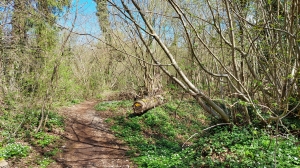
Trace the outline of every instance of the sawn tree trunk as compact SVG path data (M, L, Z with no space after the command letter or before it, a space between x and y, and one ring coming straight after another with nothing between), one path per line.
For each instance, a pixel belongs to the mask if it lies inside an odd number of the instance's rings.
M164 100L163 102L163 96L159 95L155 95L157 96L149 97L135 101L133 105L133 109L135 114L141 114L152 108L156 107L162 104L163 104Z

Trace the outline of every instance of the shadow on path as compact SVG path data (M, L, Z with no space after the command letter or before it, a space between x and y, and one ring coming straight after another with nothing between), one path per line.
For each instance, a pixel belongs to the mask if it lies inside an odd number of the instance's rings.
M78 168L104 168L108 167L121 168L134 167L125 154L128 149L124 143L116 138L106 125L103 118L100 117L94 109L94 106L99 102L95 101L86 101L86 102L66 108L62 109L61 114L65 116L66 120L66 126L64 136L66 139L66 144L62 147L63 152L56 159L58 164L49 167Z

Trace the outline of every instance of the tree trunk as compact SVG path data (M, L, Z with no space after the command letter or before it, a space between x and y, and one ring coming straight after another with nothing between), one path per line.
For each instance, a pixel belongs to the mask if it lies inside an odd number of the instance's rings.
M163 104L164 100L163 102L163 96L159 95L155 95L157 96L150 97L135 101L133 105L133 109L135 114L141 114L152 108L154 108L162 104Z
M109 18L109 13L108 9L107 2L106 0L94 0L94 1L97 5L97 12L96 14L98 18L99 24L100 27L104 36L106 44L110 45L112 44L112 40L111 29ZM113 57L112 50L109 45L108 47L109 53L109 58L107 66L105 72L107 75L111 75L111 74L113 70Z

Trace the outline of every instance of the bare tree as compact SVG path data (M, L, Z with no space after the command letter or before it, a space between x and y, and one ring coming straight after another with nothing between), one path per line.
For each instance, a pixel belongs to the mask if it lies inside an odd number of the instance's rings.
M172 13L161 8L158 19L168 19L181 30L181 35L185 37L188 48L191 59L196 64L203 79L217 81L221 91L215 97L230 99L232 115L225 112L227 111L209 97L201 87L201 85L191 78L186 69L180 62L184 55L179 55L172 50L170 45L162 36L161 30L166 27L156 27L150 22L153 18L152 11L145 4L151 1L138 1L132 0L119 3L108 0L109 4L116 10L114 14L119 17L119 21L132 24L129 28L136 34L150 56L155 66L157 66L167 75L187 92L194 97L207 112L219 116L226 122L230 122L230 115L235 119L236 114L242 115L244 122L250 123L252 114L267 123L273 120L278 121L289 113L292 107L289 101L291 97L299 97L295 94L298 90L298 71L299 46L297 40L299 33L299 2L295 1L288 3L279 1L270 3L262 1L240 1L236 3L232 1L208 1L195 2L170 0L156 2L163 6L167 6L172 9ZM155 48L148 46L147 34L155 41ZM158 48L163 51L165 57L155 52ZM170 37L176 39L173 33L168 33ZM248 110L250 106L252 110L250 115Z

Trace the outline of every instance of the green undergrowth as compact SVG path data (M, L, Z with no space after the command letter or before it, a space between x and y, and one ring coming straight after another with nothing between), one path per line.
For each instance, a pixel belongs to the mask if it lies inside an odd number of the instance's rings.
M123 102L128 106L124 106L127 110L127 116L119 115L116 111L116 115L108 120L111 125L111 129L115 132L117 136L121 138L131 146L131 150L127 151L127 152L140 167L169 167L183 164L181 157L182 157L182 150L181 146L184 142L192 134L204 128L206 116L204 115L202 111L196 103L190 103L186 102L174 101L165 104L159 107L152 109L140 116L136 116L132 115L131 103ZM104 108L108 110L116 108L122 102L116 102L109 105L105 104L102 108L103 102L95 106L97 110Z
M0 158L8 159L14 157L19 157L19 158L28 156L29 152L30 152L30 148L29 146L14 142L12 142L7 144L6 144L1 147L0 148Z
M29 158L26 166L33 165L38 165L38 167L45 167L54 161L50 158L55 155L60 151L58 149L61 145L61 140L60 136L52 133L52 129L63 129L64 125L64 121L62 115L61 117L58 113L51 111L45 113L48 114L47 121L45 125L41 131L36 132L40 119L41 115L41 111L37 109L23 109L22 111L2 110L0 117L0 158L3 158L9 160L13 159L15 163L22 158L26 160L26 158L32 155L39 158ZM37 152L41 154L39 155L33 154Z
M229 126L216 126L203 132L203 129L209 127L209 118L206 117L197 103L193 101L171 101L161 106L150 110L142 115L136 116L132 114L131 103L126 102L118 102L100 103L95 108L99 110L108 110L114 113L114 117L112 117L107 120L115 134L129 145L131 149L127 153L139 167L155 167L159 168L164 167L276 167L295 167L300 166L300 147L297 145L298 139L291 135L280 134L274 135L274 128L257 128L254 126L243 127ZM115 110L121 106L127 110L126 115Z
M296 167L300 166L300 147L296 145L299 140L291 135L273 135L272 130L260 129L253 127L243 127L245 128L235 127L216 127L195 137L194 143L190 148L191 152L187 153L187 156L190 164L194 166L205 167L276 167Z

